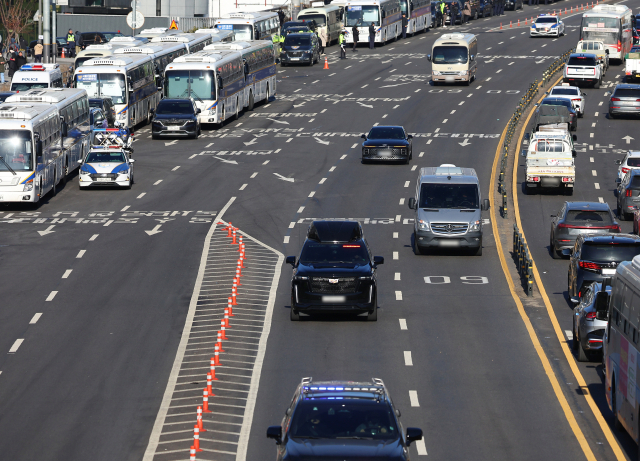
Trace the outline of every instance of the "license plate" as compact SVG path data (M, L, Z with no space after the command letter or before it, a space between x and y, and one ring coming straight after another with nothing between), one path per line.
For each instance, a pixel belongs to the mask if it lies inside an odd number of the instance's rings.
M379 153L379 155L384 156L391 156L391 151L389 150L380 150Z
M322 302L325 303L342 303L346 302L346 297L344 296L322 296Z
M302 58L298 57L292 57L289 59L294 60L299 60Z
M173 131L177 131L181 129L181 127L177 126L168 126L168 130Z
M616 271L616 269L602 269L602 275L615 275Z
M109 178L97 178L96 181L101 182L110 182L113 181Z

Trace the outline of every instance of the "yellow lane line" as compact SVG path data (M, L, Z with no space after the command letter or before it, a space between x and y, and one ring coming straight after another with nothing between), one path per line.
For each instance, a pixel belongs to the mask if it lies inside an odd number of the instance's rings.
M549 298L543 284L535 262L530 254L534 277L552 323L553 327L565 356L575 377L579 387L582 391L588 404L603 432L615 455L619 461L625 461L626 458L606 421L592 396L588 390L587 384L580 371L566 339L560 326ZM526 240L519 212L518 196L517 191L517 175L518 163L516 159L513 170L512 187L513 192L514 210L517 224L520 231L525 242ZM521 146L525 130L521 131L517 146ZM525 122L525 127L527 126L534 112L532 109ZM555 85L562 79L560 78L553 84ZM539 103L546 95L545 95L537 102Z
M507 265L503 252L502 245L498 231L494 195L493 191L490 195L491 207L491 222L500 262L512 296L529 335L530 339L546 373L567 420L587 460L592 461L597 461L582 431L575 418L573 413L556 377L549 361L540 343L535 331L519 297L515 291L515 286ZM491 176L490 184L493 190L498 161L501 155L501 150L507 130L508 126L506 126L501 136L494 159ZM516 217L517 215L517 206L516 204Z

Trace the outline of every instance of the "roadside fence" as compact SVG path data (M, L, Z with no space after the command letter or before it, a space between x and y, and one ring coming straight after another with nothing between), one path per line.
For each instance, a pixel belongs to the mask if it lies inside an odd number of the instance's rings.
M525 291L529 297L533 296L533 264L528 247L516 224L514 224L513 237L513 256L515 260L517 269L525 286Z

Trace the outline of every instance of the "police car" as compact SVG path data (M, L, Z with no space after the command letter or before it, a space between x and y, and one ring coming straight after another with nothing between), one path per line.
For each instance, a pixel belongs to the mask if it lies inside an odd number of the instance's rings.
M565 34L565 25L557 16L550 14L542 14L537 17L535 22L531 25L530 32L530 37L539 36L551 36L558 37Z
M112 186L130 188L134 182L133 167L134 159L130 159L128 154L123 148L117 145L112 145L108 146L93 146L82 163L79 174L79 187L83 189L94 186Z
M30 89L53 88L63 88L63 83L62 74L58 63L52 64L26 64L22 66L14 74L11 81L11 91L17 92L26 91Z
M562 85L553 87L549 93L549 97L560 99L566 99L570 100L579 117L583 117L585 106L585 98L586 94L581 91L579 87L571 86L567 83L563 83Z

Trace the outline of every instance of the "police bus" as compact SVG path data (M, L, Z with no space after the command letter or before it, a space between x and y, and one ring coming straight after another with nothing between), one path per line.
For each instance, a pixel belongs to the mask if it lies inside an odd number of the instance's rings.
M431 0L400 0L400 4L401 14L405 15L407 19L407 34L414 34L418 32L428 30L431 24L432 17L431 6Z
M26 64L21 66L19 70L15 72L11 80L11 85L10 90L14 92L22 92L31 89L54 88L62 88L63 84L62 75L59 64Z
M130 129L137 124L150 119L150 109L155 109L161 97L156 84L153 60L149 55L133 55L127 56L115 55L107 59L97 58L86 61L84 65L75 71L74 79L76 88L86 89L90 99L105 96L110 96L113 102L116 115L116 121Z
M198 34L193 34L181 33L183 34L167 35L162 35L154 37L150 40L150 44L154 45L170 43L175 44L181 43L185 44L189 53L194 53L202 50L206 46L213 42L212 34L208 33Z
M214 44L207 46L205 50L210 51L221 50L233 50L241 53L243 62L245 83L244 92L244 107L251 111L254 109L255 103L262 101L268 102L270 97L276 94L276 56L275 45L270 41L262 40L264 41L237 42Z
M326 6L315 8L310 8L300 11L297 20L304 21L316 21L318 35L323 42L321 47L326 47L338 41L339 36L342 29L342 23L340 17L340 7L332 4Z
M10 96L0 108L0 178L3 186L0 192L0 202L37 202L51 190L55 194L57 184L65 182L68 175L79 166L79 162L88 151L90 134L89 119L89 105L86 91L77 89L33 89Z
M199 29L195 31L195 34L212 34L212 43L223 42L229 42L235 40L235 33L231 30L226 30L214 28L212 29Z
M152 59L153 63L155 83L157 87L162 87L162 76L167 65L178 57L189 53L185 43L181 42L175 43L170 42L168 43L162 43L154 45L146 45L134 47L120 48L114 51L114 55L119 56L123 55L128 56L134 56L147 55Z
M229 30L235 32L235 40L242 41L271 39L271 36L278 33L280 26L278 15L274 12L264 12L240 13L231 13L227 18L223 18L216 20L215 27L222 30Z
M377 43L385 43L391 40L395 40L402 33L402 15L400 7L400 0L356 0L347 2L345 7L346 13L346 21L345 26L349 29L356 25L359 30L359 42L369 42L369 26L373 23L376 31L374 41ZM346 39L347 43L353 43L353 34L349 33Z
M610 59L617 59L624 63L624 57L630 50L633 44L632 17L632 12L627 6L618 4L619 5L597 5L590 11L583 14L580 30L580 40L594 40L604 42L607 51L608 50Z
M213 123L220 124L231 116L236 118L245 106L244 95L245 82L242 56L238 51L224 50L204 50L197 53L180 57L166 67L164 83L164 95L168 98L193 98L201 112L197 117L201 124Z
M122 36L115 36L108 43L89 45L78 53L73 64L75 68L82 66L84 62L90 59L98 57L109 57L113 55L113 51L118 48L139 46L143 45L143 42L132 37Z

